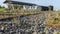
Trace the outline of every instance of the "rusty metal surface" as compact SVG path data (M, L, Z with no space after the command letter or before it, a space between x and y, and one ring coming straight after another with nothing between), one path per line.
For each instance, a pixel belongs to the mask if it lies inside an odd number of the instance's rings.
M10 12L0 13L0 19L4 18L15 17L23 15L35 14L44 13L40 11L22 11L20 12Z

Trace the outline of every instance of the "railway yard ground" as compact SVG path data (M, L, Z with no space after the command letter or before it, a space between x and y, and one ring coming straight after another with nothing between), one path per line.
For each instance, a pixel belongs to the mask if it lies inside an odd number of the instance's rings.
M2 14L0 14L1 16L0 17L3 19L0 19L0 34L56 34L59 33L60 34L60 29L59 28L53 28L53 27L51 27L48 25L46 24L45 20L46 21L47 18L46 18L48 14L52 14L52 15L54 14L54 11L52 12L52 11L51 12L50 11L48 12L47 10L46 12L40 12L40 13L38 12L33 13L32 11L31 13L29 12L28 13L25 13L25 14L19 13L19 15L14 13L12 14L16 16L12 16L12 17L8 16L10 14L6 13L6 15L5 14L2 15ZM4 17L5 15L7 18ZM17 17L16 15L18 15ZM59 11L58 12L59 13ZM1 17L1 16L3 16ZM30 13L30 14L29 14ZM7 16L8 16L8 17ZM3 18L2 17L3 17Z

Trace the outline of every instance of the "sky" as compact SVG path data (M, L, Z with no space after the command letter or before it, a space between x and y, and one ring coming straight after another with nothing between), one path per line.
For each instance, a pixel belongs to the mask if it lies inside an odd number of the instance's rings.
M20 1L25 2L32 3L45 6L53 5L54 6L54 10L60 10L60 3L59 5L60 1L60 0L14 0L16 1ZM7 7L7 5L3 3L5 0L0 0L0 5L3 6Z

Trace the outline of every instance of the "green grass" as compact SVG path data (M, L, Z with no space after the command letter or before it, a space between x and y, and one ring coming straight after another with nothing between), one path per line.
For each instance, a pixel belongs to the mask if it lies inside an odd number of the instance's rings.
M5 8L0 8L0 13L4 12L5 10Z

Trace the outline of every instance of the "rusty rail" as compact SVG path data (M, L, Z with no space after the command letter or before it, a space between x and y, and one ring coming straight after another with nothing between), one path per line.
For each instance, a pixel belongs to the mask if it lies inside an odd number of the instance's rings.
M15 17L23 15L34 14L46 13L50 11L42 11L44 12L40 11L21 11L19 12L10 12L0 13L0 19L4 18Z

